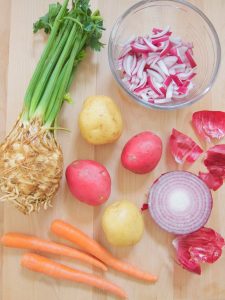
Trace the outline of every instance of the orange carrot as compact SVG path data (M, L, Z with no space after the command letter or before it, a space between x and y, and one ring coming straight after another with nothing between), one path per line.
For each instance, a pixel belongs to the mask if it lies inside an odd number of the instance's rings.
M28 254L24 254L21 260L21 265L26 268L35 272L41 273L46 275L52 277L59 279L63 279L86 284L91 286L96 287L107 292L109 292L121 298L127 298L126 294L121 288L114 284L104 279L103 277L79 271L53 261L45 257L36 254L30 253L26 253Z
M74 258L93 265L107 272L106 266L100 261L93 257L74 248L64 245L50 241L42 239L32 236L19 233L7 233L2 236L1 242L4 246L14 248L19 248L33 250L48 253L69 257Z
M87 252L96 257L107 265L119 271L142 280L145 280L151 282L155 282L157 279L157 277L148 273L139 270L135 267L127 263L121 261L117 259L97 242L73 226L61 220L55 220L51 225L51 231L60 237L70 241L74 243Z

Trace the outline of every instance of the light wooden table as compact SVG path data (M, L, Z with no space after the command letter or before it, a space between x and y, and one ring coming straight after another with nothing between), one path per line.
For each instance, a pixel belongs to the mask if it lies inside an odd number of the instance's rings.
M201 109L225 109L225 77L224 73L225 67L224 57L225 53L225 0L191 0L208 15L214 24L219 35L222 47L222 66L216 82L211 92L201 101L191 107L178 112L154 112L143 108L125 98L112 78L108 65L106 48L99 54L90 55L81 65L71 92L74 99L74 106L65 105L61 115L61 123L73 131L69 133L59 133L58 138L62 145L65 158L65 165L77 158L85 158L94 159L106 165L112 175L113 190L109 202L122 198L126 198L140 206L145 199L144 195L152 181L163 172L177 168L175 163L169 159L164 146L164 155L158 167L151 175L141 176L135 176L121 168L119 161L121 149L128 137L143 130L149 129L161 135L165 145L170 132L173 126L195 138L193 130L189 122L193 111ZM218 263L211 266L203 266L203 276L196 276L183 270L174 263L174 254L171 244L172 237L158 228L145 212L145 222L146 228L144 237L140 243L131 249L117 249L110 247L103 237L99 222L103 208L93 209L72 199L63 179L58 196L54 203L54 208L29 217L22 215L7 205L0 205L0 233L15 230L39 235L43 237L49 237L49 224L56 217L64 218L70 222L78 226L98 240L109 249L118 257L138 265L143 268L159 275L159 281L154 285L147 285L128 278L112 271L108 272L105 276L123 287L128 292L130 300L225 300L225 254ZM32 36L32 23L47 10L49 0L0 0L0 135L2 139L6 132L12 127L22 106L24 92L38 59L44 43L42 35ZM43 299L54 300L93 300L114 299L96 290L76 284L60 282L21 269L19 263L21 251L9 250L0 248L0 300L39 300ZM92 147L82 140L77 129L77 115L81 108L83 100L89 95L96 94L106 94L114 98L122 110L125 126L124 134L116 144L102 147ZM93 0L92 5L99 8L104 16L106 29L103 40L107 42L110 29L115 18L130 5L137 1L131 0ZM214 206L211 218L208 224L225 236L225 186L214 194ZM190 170L198 170L201 162L197 162ZM76 267L77 263L68 260L64 260L67 264ZM89 270L81 265L77 266L82 269Z

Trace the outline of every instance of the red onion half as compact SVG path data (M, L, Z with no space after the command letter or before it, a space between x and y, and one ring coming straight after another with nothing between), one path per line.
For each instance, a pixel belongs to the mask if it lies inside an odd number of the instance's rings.
M157 224L166 231L176 234L185 234L193 232L197 230L205 225L211 213L212 207L212 196L210 191L206 184L197 176L189 172L183 171L173 171L161 175L153 184L150 190L148 201L149 209L150 214Z

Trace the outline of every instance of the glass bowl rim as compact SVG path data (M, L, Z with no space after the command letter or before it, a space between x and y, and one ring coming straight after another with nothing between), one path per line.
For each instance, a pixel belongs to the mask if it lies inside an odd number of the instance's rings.
M215 81L220 67L221 59L221 47L218 35L212 23L206 15L197 7L189 2L185 0L141 0L127 9L122 15L118 17L113 26L110 35L108 45L108 59L111 71L116 81L120 86L128 94L137 102L142 105L146 107L151 109L168 110L173 110L183 108L187 106L191 105L201 99L205 95L207 94L212 87ZM168 105L163 106L158 104L147 103L143 102L140 98L130 91L122 81L118 75L113 59L113 40L123 20L132 12L142 6L149 3L156 3L162 1L166 2L170 2L181 4L185 6L198 14L207 24L210 30L215 41L216 49L216 59L215 68L210 80L205 89L199 94L194 97L190 100L183 103L179 103L174 105Z

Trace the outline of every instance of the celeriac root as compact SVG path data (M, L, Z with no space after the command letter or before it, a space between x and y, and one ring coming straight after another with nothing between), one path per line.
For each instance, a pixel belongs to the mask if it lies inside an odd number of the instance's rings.
M0 201L11 201L22 213L27 214L39 211L42 207L46 209L51 206L52 200L58 189L62 175L63 165L63 157L61 149L55 138L54 133L43 127L38 119L25 123L19 119L11 132L0 146Z
M90 0L73 0L69 6L69 0L64 0L62 4L58 3L50 4L47 14L38 19L34 24L34 33L43 29L49 36L47 43L38 62L28 86L25 94L21 116L13 128L11 132L0 146L0 201L5 201L13 203L19 210L25 214L29 214L32 212L37 212L42 208L46 209L52 204L52 200L58 189L63 169L63 158L61 149L55 138L55 127L56 121L64 102L68 97L65 98L72 83L75 71L78 65L83 59L88 47L99 52L103 45L100 40L104 29L103 24L103 20L100 14L99 10L92 11L90 5Z

